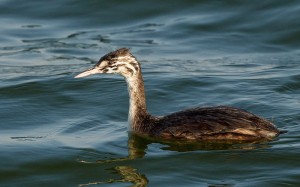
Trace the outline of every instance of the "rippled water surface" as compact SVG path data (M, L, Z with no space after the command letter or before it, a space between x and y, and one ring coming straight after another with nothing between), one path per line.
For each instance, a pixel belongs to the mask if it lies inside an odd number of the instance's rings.
M17 0L2 0L0 4L0 141L0 186L188 186L300 186L300 23L300 1L284 1L276 0L258 1L254 0L238 1L225 0L221 1L120 1L91 1L68 0L61 1ZM289 131L272 142L252 144L185 144L181 142L161 143L128 134L128 96L126 84L122 77L115 75L97 75L82 79L73 79L75 75L85 69L90 67L104 54L121 47L128 47L142 64L146 88L148 109L152 114L163 115L182 109L199 106L229 105L242 108L271 120L281 129Z

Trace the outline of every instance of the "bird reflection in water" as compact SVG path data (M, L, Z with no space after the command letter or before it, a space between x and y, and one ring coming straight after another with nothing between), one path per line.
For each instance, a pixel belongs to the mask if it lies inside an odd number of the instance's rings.
M118 179L110 179L106 181L102 182L103 181L95 182L90 182L85 184L81 184L78 186L86 186L102 184L113 183L132 183L131 187L144 187L148 184L148 180L145 175L138 173L136 169L130 166L117 166L112 169L116 172L122 177Z
M177 152L199 151L204 150L204 151L211 150L251 150L256 149L267 148L272 147L266 142L257 142L251 141L246 142L244 141L240 142L234 141L236 142L221 141L223 142L196 142L170 141L168 142L164 140L152 139L148 137L145 137L131 133L129 133L128 146L128 156L120 158L112 158L104 160L97 160L96 162L97 164L116 163L117 165L112 168L113 173L117 173L120 177L115 179L109 179L105 181L90 182L85 184L81 184L78 186L85 186L102 184L117 183L132 183L131 187L142 187L147 186L148 182L149 182L145 174L139 173L137 169L132 166L125 166L124 162L138 159L142 159L147 153L146 151L149 145L154 143L158 143L165 146L159 149ZM94 162L90 162L81 160L82 163L96 163Z

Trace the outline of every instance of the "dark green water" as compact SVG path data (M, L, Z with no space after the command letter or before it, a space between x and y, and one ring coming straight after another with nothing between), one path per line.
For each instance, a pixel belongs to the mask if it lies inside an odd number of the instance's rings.
M66 0L62 1L18 0L2 0L0 7L0 186L101 186L236 186L300 186L300 2L275 0L259 1L254 0L238 1L229 0L219 1L126 1ZM129 135L127 129L128 95L125 82L120 76L94 76L84 79L73 79L76 74L89 67L103 55L120 47L129 47L142 64L147 95L148 108L151 113L161 115L196 106L229 105L245 109L271 120L281 129L289 131L270 143L235 145L215 145L201 144L197 145L173 144L169 145L150 141Z

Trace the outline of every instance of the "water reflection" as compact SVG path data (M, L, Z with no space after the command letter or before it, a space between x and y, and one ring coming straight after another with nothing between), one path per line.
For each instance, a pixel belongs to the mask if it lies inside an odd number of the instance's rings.
M109 179L108 181L102 182L92 182L84 184L80 184L79 186L85 186L101 184L114 183L120 182L123 183L130 183L134 184L130 187L143 187L147 185L148 184L148 180L145 175L138 173L136 169L130 166L117 166L113 168L114 172L117 172L120 176L120 178L118 179Z
M180 152L185 152L201 150L230 150L234 149L241 150L245 150L261 148L267 148L271 146L265 143L267 142L257 141L205 141L201 142L189 141L182 141L180 140L176 141L172 140L172 141L156 139L137 135L130 133L128 142L129 154L129 158L133 159L142 158L146 154L145 150L147 149L148 145L154 143L158 143L164 145L161 149L166 150Z
M80 186L84 186L101 184L116 183L132 183L132 186L137 187L142 187L147 185L149 181L147 178L146 174L139 173L138 168L136 168L131 165L126 165L127 161L131 161L143 158L147 154L147 150L150 144L157 143L165 145L159 149L163 150L167 150L177 152L183 152L207 150L251 150L261 148L268 148L272 146L264 142L200 142L193 142L171 141L159 140L141 136L134 134L129 134L128 145L128 156L121 158L112 158L104 160L99 160L95 162L98 164L116 164L113 168L113 173L116 173L120 176L117 178L112 178L105 181L90 182L85 184L80 184ZM212 184L208 186L232 186L227 184L216 184ZM89 163L91 162L80 161L83 163Z

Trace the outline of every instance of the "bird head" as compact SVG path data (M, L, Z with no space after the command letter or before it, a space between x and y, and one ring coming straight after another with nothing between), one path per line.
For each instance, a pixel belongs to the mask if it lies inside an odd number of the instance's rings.
M110 74L114 73L115 74L119 74L125 77L126 78L128 78L134 75L138 72L140 71L140 65L139 63L134 56L130 53L129 49L125 48L122 48L115 51L109 53L100 58L100 59L96 64L95 66L75 76L75 78L79 78L84 77L95 74Z

